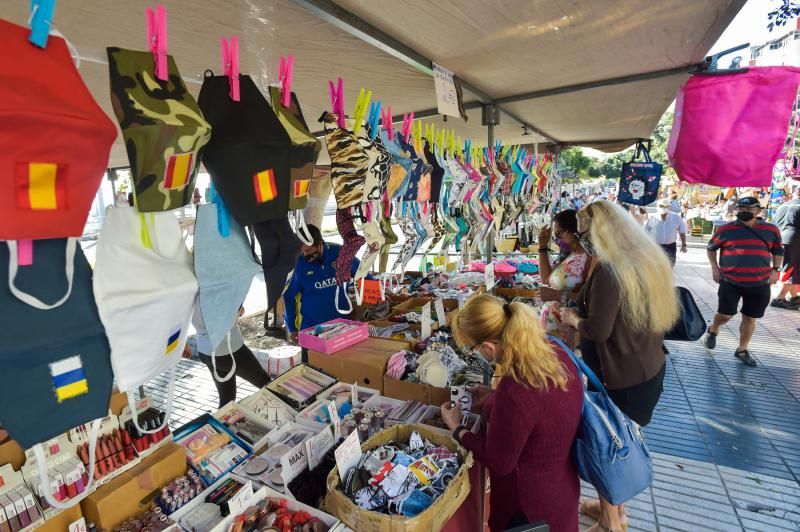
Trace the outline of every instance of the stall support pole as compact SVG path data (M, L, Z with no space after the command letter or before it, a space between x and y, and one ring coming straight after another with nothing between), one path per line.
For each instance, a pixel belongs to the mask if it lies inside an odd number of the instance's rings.
M494 145L494 128L497 121L497 114L493 104L488 104L483 114L485 125L487 125L487 147L490 148ZM494 230L490 230L487 234L485 242L485 261L488 265L492 262L493 256L495 235L494 234Z

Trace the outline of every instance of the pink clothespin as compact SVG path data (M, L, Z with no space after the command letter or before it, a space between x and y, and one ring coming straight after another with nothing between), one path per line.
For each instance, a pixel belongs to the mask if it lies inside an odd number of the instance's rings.
M333 81L329 81L330 97L332 109L332 112L337 115L338 123L338 127L343 129L346 127L344 107L343 88L343 80L338 77L338 82L335 87Z
M167 20L166 11L163 5L158 5L155 11L149 7L146 10L148 47L151 53L153 53L155 62L155 72L156 78L162 81L168 81L167 48Z
M222 69L224 74L229 77L230 85L230 90L229 94L232 100L237 102L240 101L239 55L239 45L237 36L232 36L229 41L221 37Z
M411 132L411 128L414 116L413 112L409 114L404 114L404 117L402 129L402 133L404 137L405 142L408 143L410 138Z
M279 70L279 77L280 81L282 98L281 99L281 103L283 107L289 107L291 102L291 88L293 77L293 66L294 58L291 54L285 58L281 55Z
M385 130L387 130L389 139L392 140L394 139L394 132L392 118L391 107L387 105L387 109L381 111L382 124Z

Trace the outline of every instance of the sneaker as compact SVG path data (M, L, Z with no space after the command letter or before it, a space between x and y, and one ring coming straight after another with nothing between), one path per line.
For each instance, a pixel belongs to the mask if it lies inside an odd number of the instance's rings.
M780 299L773 299L770 305L771 307L790 310L796 310L800 309L800 301L796 302L792 302L788 300Z
M800 304L800 296L789 297L788 301L792 303L796 303Z
M737 358L747 365L751 367L756 367L758 364L755 358L750 354L748 350L737 350L734 355Z
M715 349L716 345L717 334L712 333L708 332L704 338L703 343L704 347L710 350Z

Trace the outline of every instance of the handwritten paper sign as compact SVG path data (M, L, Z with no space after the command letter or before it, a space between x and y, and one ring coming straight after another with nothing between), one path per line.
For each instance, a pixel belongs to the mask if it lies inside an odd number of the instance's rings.
M231 515L237 515L243 511L247 507L247 503L252 499L254 494L252 482L248 480L243 486L228 502L228 507Z
M435 300L435 308L437 316L437 322L439 327L443 327L446 326L446 313L444 308L443 299L439 298Z
M334 432L335 440L338 441L339 440L341 427L340 426L340 420L337 409L336 405L335 400L330 400L327 406L329 416Z
M316 435L306 441L306 451L308 459L309 469L315 469L321 462L326 453L335 445L335 441L332 431L326 427L326 428Z
M422 312L421 335L421 339L424 340L430 337L432 332L432 327L431 308L430 301L423 306Z
M357 465L361 459L362 453L357 431L353 431L334 452L338 472L341 480L344 481L349 470Z
M382 293L380 281L376 280L362 279L359 282L359 291L361 288L360 284L363 284L363 305L374 305L380 303L382 300L381 292Z
M438 110L440 114L460 118L460 114L458 102L458 96L453 77L453 72L433 62L433 67Z
M491 291L495 284L495 280L494 263L486 264L485 271L485 283L487 291Z

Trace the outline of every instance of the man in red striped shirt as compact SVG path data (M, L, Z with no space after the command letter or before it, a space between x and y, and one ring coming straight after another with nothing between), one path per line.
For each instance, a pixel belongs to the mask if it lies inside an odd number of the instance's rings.
M719 283L718 298L718 310L703 342L707 349L714 350L720 327L726 323L737 313L740 299L742 300L739 344L734 355L749 366L756 367L757 362L747 349L754 332L757 319L762 317L770 301L770 285L776 284L783 259L783 251L781 233L775 225L760 220L761 207L758 199L754 197L743 197L737 203L737 221L719 227L706 248L714 281ZM717 261L717 251L721 257Z

